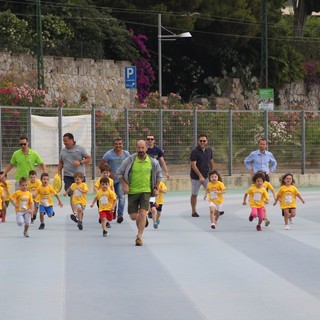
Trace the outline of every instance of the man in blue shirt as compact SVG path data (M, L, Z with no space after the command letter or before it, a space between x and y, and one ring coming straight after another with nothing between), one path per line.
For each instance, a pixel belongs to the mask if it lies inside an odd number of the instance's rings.
M123 213L125 205L125 195L123 191L123 187L122 185L116 176L116 172L121 165L124 160L130 156L130 153L126 150L123 149L123 142L121 137L116 137L113 142L113 148L105 153L98 167L104 166L102 165L108 164L111 169L111 173L110 177L114 180L114 186L118 201L117 214L117 222L122 224L123 218Z
M267 148L267 140L263 138L261 138L258 142L259 149L250 153L248 157L244 160L244 163L247 169L250 171L251 175L255 174L258 171L262 171L265 173L267 182L268 181L270 181L269 175L276 170L277 162L272 153L266 150Z

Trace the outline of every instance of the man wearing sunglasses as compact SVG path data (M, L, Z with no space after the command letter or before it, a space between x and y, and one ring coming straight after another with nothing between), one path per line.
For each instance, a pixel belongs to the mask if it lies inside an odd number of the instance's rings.
M153 135L148 135L146 139L147 151L146 153L151 157L157 160L158 160L166 175L166 178L169 179L169 173L164 157L164 153L162 149L155 145L155 139Z
M192 211L192 217L200 217L196 210L197 200L198 193L201 185L206 189L208 181L208 172L214 169L213 153L211 148L207 147L208 141L207 135L201 134L198 138L198 143L197 147L193 149L190 156L191 166L190 174L191 180L192 194L190 199Z
M12 156L10 162L7 166L3 171L3 173L0 177L4 176L15 166L17 167L15 181L16 179L15 188L16 190L19 189L19 181L22 177L29 178L29 172L35 168L35 165L41 165L42 172L46 172L46 167L42 159L38 153L30 148L29 147L28 137L23 136L19 138L19 144L21 148L15 151Z

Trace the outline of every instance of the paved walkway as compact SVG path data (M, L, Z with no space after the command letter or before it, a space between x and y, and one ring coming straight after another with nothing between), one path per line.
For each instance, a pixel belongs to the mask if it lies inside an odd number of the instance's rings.
M320 237L319 190L300 190L306 201L306 205L298 204L298 215L289 231L284 230L283 221L278 207L268 207L271 224L261 232L255 231L255 224L248 221L249 207L242 206L243 192L228 192L225 197L225 215L221 217L217 231L210 230L207 203L199 197L198 210L201 218L191 218L188 194L167 194L163 217L157 231L150 225L145 233L143 247L134 247L136 231L135 224L127 218L121 225L114 222L107 238L103 238L100 226L97 221L96 209L86 209L84 231L79 231L69 217L70 209L67 203L63 209L56 208L56 217L46 221L46 230L38 230L38 220L32 225L29 239L22 237L22 230L15 223L12 207L10 207L8 221L0 225L0 320L7 320L109 320L158 320L194 320L203 319L236 320L261 319L319 320L320 310Z

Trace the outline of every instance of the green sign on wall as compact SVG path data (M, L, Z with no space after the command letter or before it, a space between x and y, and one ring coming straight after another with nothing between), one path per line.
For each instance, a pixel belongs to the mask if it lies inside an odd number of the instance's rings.
M263 89L259 89L259 109L268 110L273 110L274 108L274 89L272 88L267 88Z

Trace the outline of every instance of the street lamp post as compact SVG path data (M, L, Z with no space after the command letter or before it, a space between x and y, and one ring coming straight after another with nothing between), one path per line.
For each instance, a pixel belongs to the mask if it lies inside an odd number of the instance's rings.
M162 26L161 18L161 14L158 14L158 86L160 101L160 107L161 109L162 88L162 41L173 41L178 39L179 38L188 38L193 36L189 32L185 32L180 34L176 34L167 29ZM164 29L171 34L168 35L162 35L162 29Z

